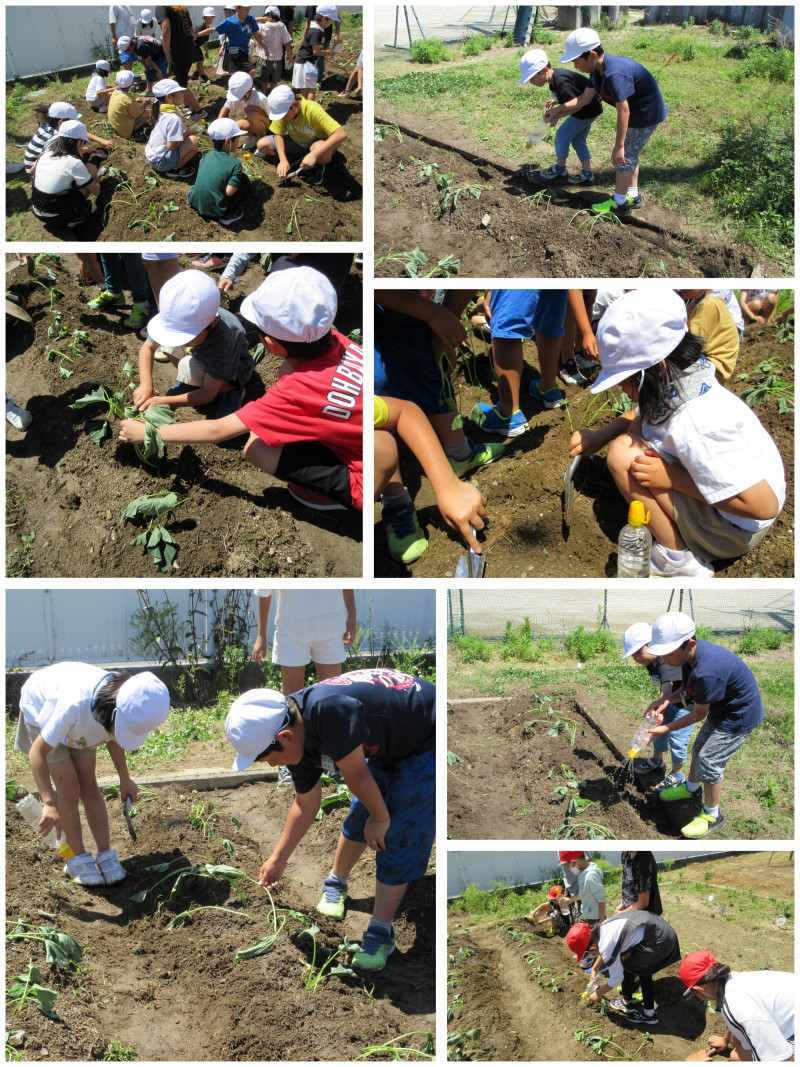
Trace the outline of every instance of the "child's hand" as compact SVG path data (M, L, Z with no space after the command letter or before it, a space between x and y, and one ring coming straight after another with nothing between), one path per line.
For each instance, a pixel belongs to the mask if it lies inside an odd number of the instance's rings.
M473 526L477 530L483 530L487 519L486 498L470 482L462 482L454 477L452 483L444 490L437 495L437 505L447 524L457 532L476 553L481 554L480 546L469 526Z
M632 475L643 487L655 489L672 489L672 481L670 471L671 466L655 450L647 449L645 452L634 457L631 468Z
M132 395L133 403L141 410L142 405L146 400L154 395L154 392L152 386L139 385L134 391Z
M385 849L385 837L390 826L391 820L379 821L370 816L366 821L364 828L364 834L367 845L374 851L381 851Z
M252 654L252 658L259 666L262 662L264 654L268 651L268 642L260 635L258 635L255 642Z
M290 166L287 160L286 162L279 162L276 169L278 178L283 179L289 174L290 170Z
M710 1049L711 1055L724 1052L727 1048L727 1042L724 1037L712 1036L707 1039L707 1043Z
M615 146L612 152L612 164L616 167L624 166L626 162L625 155L624 145L620 146Z
M120 422L119 436L120 441L129 443L140 444L144 442L144 425L142 421L131 419L125 419Z
M218 289L222 292L229 292L233 288L234 282L231 278L221 278L218 284Z
M42 804L42 811L38 825L39 833L46 836L53 827L56 827L57 837L60 833L60 820L56 804Z
M686 1061L707 1061L711 1059L711 1055L704 1049L700 1049L688 1056Z
M447 308L434 303L433 308L428 317L428 323L432 332L440 338L447 350L454 350L461 344L466 342L467 338L466 330L461 320Z
M603 441L602 436L598 431L594 431L586 428L582 428L573 432L570 439L569 446L569 454L570 458L580 455L589 456L600 450L603 446Z
M132 778L128 777L124 779L120 777L120 793L123 803L127 797L131 798L132 803L135 803L138 798L139 792L138 786Z
M598 991L594 991L587 997L587 1001L593 1005L597 1003L600 999Z
M163 405L169 403L169 398L152 395L136 406L138 406L141 413L151 407Z
M268 888L273 888L277 885L287 866L286 862L269 857L264 863L261 868L257 882L262 885Z

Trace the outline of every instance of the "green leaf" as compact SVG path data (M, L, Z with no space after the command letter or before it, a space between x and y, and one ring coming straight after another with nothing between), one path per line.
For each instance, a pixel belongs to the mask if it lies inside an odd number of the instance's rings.
M59 368L59 374L62 379L67 379L74 375L74 370L69 370L61 366Z
M72 937L54 928L46 927L40 927L44 942L47 962L52 963L59 967L65 967L72 963L78 963L83 953L83 949Z
M144 459L149 459L164 449L164 442L158 429L152 422L145 420L144 427L144 441L140 451Z
M455 753L449 750L447 752L447 762L448 766L451 766L458 762L462 762L461 758Z
M149 890L145 890L130 896L129 900L133 903L139 904L144 903L147 898L149 894Z
M174 242L175 238L175 232L174 232L164 238L165 243L166 242Z
M121 515L120 524L139 518L154 518L167 512L176 506L178 501L178 495L173 492L163 494L156 494L144 495L134 499L126 508Z
M358 976L353 969L344 965L338 964L329 969L328 974L331 975L339 975L357 978Z
M181 912L177 915L168 923L167 928L169 930L174 930L183 926L189 918L189 910Z
M463 416L459 413L454 419L450 429L454 430L463 428L464 423L463 420Z
M92 441L99 446L102 442L110 433L110 428L108 422L104 421L99 428L93 431L90 431L89 435Z
M169 201L163 205L163 212L166 213L176 212L180 210L179 206L173 201Z
M265 346L260 341L253 350L252 357L254 366L259 365L265 354Z
M238 962L242 960L254 958L266 954L274 945L277 935L271 934L257 941L252 945L247 948L241 949L237 951L234 957L234 962Z
M144 180L147 185L153 186L157 186L157 179L153 176L147 176Z
M102 385L98 385L96 389L80 398L68 407L72 409L78 410L91 404L102 403L107 403L108 396L105 389Z
M166 425L174 423L175 419L172 408L168 405L159 405L148 408L144 413L144 421L156 427L160 427Z

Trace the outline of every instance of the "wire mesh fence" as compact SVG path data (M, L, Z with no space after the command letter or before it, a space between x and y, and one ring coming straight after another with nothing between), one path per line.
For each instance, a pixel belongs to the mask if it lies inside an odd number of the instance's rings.
M691 616L697 625L707 627L715 634L739 633L757 626L789 631L794 630L794 595L789 589L679 589L648 583L646 588L577 590L553 589L474 590L454 589L448 591L448 635L467 634L493 640L501 639L509 621L516 630L528 617L535 637L561 637L581 626L588 631L603 627L619 637L633 622L652 622L666 611L683 611Z

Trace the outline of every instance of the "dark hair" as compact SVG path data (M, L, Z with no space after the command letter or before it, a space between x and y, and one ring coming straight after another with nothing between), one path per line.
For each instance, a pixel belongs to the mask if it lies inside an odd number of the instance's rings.
M94 719L98 722L110 733L112 732L112 719L117 706L117 695L119 690L132 676L128 671L112 672L111 676L95 693L92 712Z
M329 346L331 339L330 331L313 342L304 342L284 340L279 338L274 338L286 351L287 357L300 360L312 360L319 357Z
M212 146L214 151L220 151L224 152L225 148L225 139L220 140L212 139Z
M581 54L580 58L588 60L589 56L593 53L598 57L603 56L604 52L603 46L599 44L594 48L590 49L585 52Z
M288 713L290 717L288 723L280 729L287 729L294 728L300 724L300 716L299 709L295 701L288 699ZM283 751L282 743L275 739L270 745L257 756L255 762L259 761L274 753Z
M80 158L78 147L81 139L59 136L55 140L49 150L50 154L55 157L74 156L72 157Z
M704 976L696 984L701 984L714 983L726 980L731 974L731 970L728 965L717 962L711 966Z
M681 402L675 387L685 370L702 358L704 343L703 339L687 331L675 349L667 355L666 359L645 370L643 380L639 388L638 404L644 423L651 423L678 408Z

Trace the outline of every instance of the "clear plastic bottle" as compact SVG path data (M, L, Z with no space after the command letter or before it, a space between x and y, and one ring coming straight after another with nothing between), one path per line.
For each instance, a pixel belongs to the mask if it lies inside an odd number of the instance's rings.
M38 826L42 811L42 806L35 796L28 794L17 805L17 809L23 817L48 846L58 851L63 858L67 859L73 857L74 853L64 838L58 838L54 826L45 836L40 833Z
M581 998L588 1001L588 997L600 987L600 979L591 979L589 982L585 991L581 994Z
M525 147L529 150L537 144L538 144L546 138L551 129L550 126L543 118L534 128L528 136Z
M652 544L652 537L646 526L650 519L650 512L645 512L643 502L634 500L630 504L627 524L623 527L618 540L618 553L617 578L650 578L650 559Z
M570 908L568 902L559 902L559 908L562 915L569 918L570 912Z
M649 732L658 725L658 716L654 713L648 713L645 717L633 736L628 753L629 758L633 759L637 755L639 751L649 743Z

